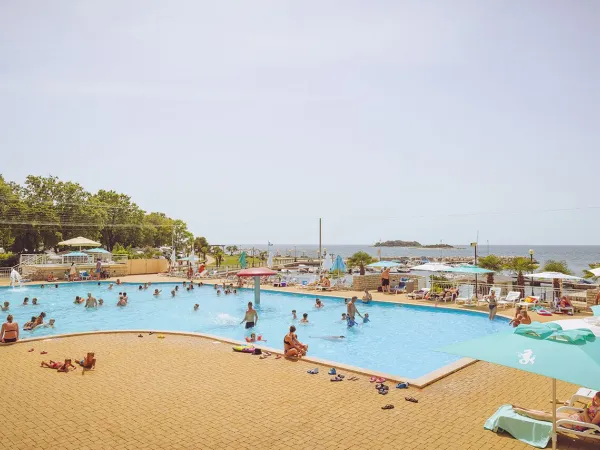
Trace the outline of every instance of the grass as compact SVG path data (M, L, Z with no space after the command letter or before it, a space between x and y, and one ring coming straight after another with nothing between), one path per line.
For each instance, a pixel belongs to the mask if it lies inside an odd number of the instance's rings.
M226 255L221 262L220 266L235 266L235 267L239 266L239 255L235 255L231 256L230 255ZM250 256L246 256L247 267L252 267L253 259L256 266L260 265L261 261L258 257L253 258ZM209 266L212 267L216 265L214 264ZM264 263L264 261L261 262Z

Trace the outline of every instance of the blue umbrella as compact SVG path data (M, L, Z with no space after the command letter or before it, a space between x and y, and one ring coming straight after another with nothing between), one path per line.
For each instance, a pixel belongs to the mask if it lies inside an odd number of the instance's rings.
M511 333L499 333L448 346L438 350L444 352L493 363L553 378L553 448L556 449L556 378L565 381L600 391L600 342L589 329L564 330L556 324L546 324L534 323L530 325L520 325Z
M110 254L110 252L102 248L93 248L95 249L85 250L83 251L86 253L97 253L106 254Z
M366 267L378 268L389 267L396 267L402 265L393 261L379 261L370 264Z
M331 267L330 271L335 272L345 272L347 269L342 257L338 254L337 256L332 267Z
M448 272L457 273L480 274L484 274L493 273L494 271L471 265L461 265L463 266L456 267L452 267L452 268L448 270Z
M62 256L65 257L88 257L89 255L85 254L87 253L79 252L71 252Z

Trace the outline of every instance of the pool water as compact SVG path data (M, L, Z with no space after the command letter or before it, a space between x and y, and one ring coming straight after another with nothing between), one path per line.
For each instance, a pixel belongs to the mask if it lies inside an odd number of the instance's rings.
M362 313L368 313L372 322L349 328L340 315L347 310L343 299L320 296L325 306L319 310L314 307L316 296L262 291L261 305L256 307L259 315L258 326L253 330L265 338L269 347L281 348L290 324L296 324L299 340L309 345L309 355L359 367L410 378L417 378L459 359L455 356L434 351L442 346L505 330L508 320L499 317L490 322L486 315L474 312L412 305L403 305L374 302L366 305L357 301L357 308ZM155 283L147 290L138 291L138 284L126 284L108 289L108 283L72 283L59 285L58 289L51 285L0 289L0 302L9 301L11 313L22 329L23 324L43 311L47 313L46 320L56 319L56 328L38 328L33 331L21 331L21 338L87 331L130 329L198 332L240 340L251 334L241 323L249 301L254 301L254 291L245 289L238 291L238 295L217 295L212 286L197 287L188 293L179 283L179 291L174 299L169 295L175 283ZM76 295L87 297L89 291L95 297L104 299L104 306L92 309L72 303ZM116 307L119 291L126 291L130 303L125 307ZM306 311L309 321L308 325L293 321L291 312L295 308L299 320ZM322 336L346 336L340 340L326 340ZM159 297L152 296L154 288L163 289ZM22 306L23 298L28 296L30 305ZM32 297L37 297L39 305L31 305ZM200 304L199 311L193 311L194 303Z

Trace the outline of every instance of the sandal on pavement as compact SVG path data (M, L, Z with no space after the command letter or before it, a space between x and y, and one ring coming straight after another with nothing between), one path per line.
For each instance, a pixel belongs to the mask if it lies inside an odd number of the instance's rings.
M405 400L410 402L417 403L418 403L418 400L413 397L405 397Z
M390 404L388 404L384 406L380 409L386 410L393 409L394 407L394 405Z

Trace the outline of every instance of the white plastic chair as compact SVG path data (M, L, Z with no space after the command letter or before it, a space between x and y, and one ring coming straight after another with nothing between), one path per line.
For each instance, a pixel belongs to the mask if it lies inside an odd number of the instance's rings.
M600 441L600 426L589 423L578 421L571 419L559 419L556 423L556 428L558 432L571 434L582 437L594 439ZM568 406L564 406L557 409L557 413L567 413L565 414L583 413L583 409ZM583 428L583 430L576 430L571 427Z
M504 309L510 305L514 306L516 302L520 299L520 295L521 295L519 291L511 291L503 298L502 298L498 301L498 305L504 305Z
M474 285L459 285L459 292L455 300L456 305L457 304L461 303L465 306L474 306L472 299L474 294Z

